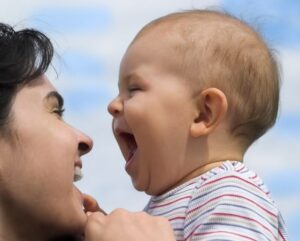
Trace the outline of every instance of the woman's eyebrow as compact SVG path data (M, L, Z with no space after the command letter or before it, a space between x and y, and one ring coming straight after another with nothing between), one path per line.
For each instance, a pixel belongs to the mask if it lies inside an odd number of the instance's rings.
M46 95L45 100L48 101L53 98L55 98L58 102L59 107L62 107L64 104L64 100L62 96L56 91L52 91L50 92Z

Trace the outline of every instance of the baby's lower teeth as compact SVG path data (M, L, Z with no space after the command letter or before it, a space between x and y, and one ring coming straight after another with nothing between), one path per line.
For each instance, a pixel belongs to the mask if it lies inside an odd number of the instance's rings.
M83 176L82 172L80 167L76 166L75 169L74 178L73 179L75 182L81 180Z

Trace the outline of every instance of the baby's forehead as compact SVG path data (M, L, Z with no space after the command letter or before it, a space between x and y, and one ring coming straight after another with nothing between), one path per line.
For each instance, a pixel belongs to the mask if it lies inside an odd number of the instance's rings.
M206 59L210 56L214 56L218 58L220 51L227 51L228 57L237 55L239 51L247 51L251 49L257 52L261 51L265 53L266 45L260 35L248 25L241 21L230 16L214 14L201 16L201 14L198 16L188 15L168 20L157 25L157 28L161 34L166 34L170 35L171 42L178 53L181 53L189 59L194 58L198 54L197 60Z

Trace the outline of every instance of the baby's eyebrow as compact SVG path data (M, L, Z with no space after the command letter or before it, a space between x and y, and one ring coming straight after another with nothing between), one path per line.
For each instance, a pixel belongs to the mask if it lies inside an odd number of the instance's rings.
M130 80L134 79L138 80L142 78L137 73L133 72L134 73L130 73L126 75L121 79L119 80L118 84L119 90L124 82L128 83Z
M53 98L55 98L57 100L59 107L62 107L64 104L64 100L62 96L56 91L52 91L50 92L46 95L45 100L48 101Z
M120 90L122 86L124 83L124 82L127 83L128 83L128 82L132 77L134 75L131 74L129 74L125 76L120 79L119 78L118 85L119 90Z

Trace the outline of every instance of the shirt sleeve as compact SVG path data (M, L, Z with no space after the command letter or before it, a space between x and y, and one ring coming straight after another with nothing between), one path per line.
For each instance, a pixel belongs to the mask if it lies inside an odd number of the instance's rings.
M256 185L250 181L234 173L230 175L217 176L207 182L196 188L187 210L187 214L184 227L184 241L195 241L202 240L206 241L213 240L248 241L277 241L286 240L280 219L281 217L278 210L267 194Z

